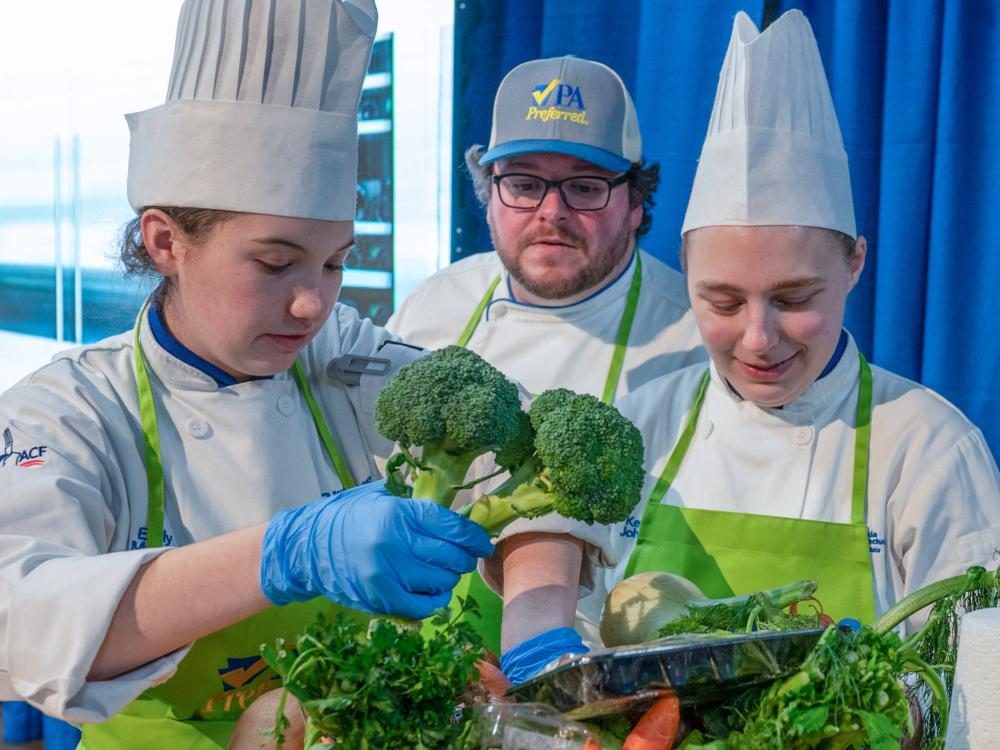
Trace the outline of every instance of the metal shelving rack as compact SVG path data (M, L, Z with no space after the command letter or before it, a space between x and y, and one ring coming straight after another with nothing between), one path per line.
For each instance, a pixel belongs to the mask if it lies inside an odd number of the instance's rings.
M347 259L344 283L340 301L355 307L363 317L368 317L378 324L384 324L392 312L393 292L393 243L394 237L393 214L393 114L392 33L376 37L367 76L364 81L358 117L359 151L357 202L355 225L356 247Z

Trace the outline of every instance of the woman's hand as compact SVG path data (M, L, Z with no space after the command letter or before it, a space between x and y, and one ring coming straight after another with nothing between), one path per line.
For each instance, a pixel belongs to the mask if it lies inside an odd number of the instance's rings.
M229 750L274 750L277 746L273 736L269 731L274 729L278 708L281 698L282 688L277 688L261 695L250 705L237 722L228 746ZM290 694L285 698L284 715L288 723L283 734L282 750L301 750L304 744L305 732L305 719L298 700Z
M385 490L384 480L354 488L275 515L265 531L260 572L261 590L274 605L324 596L341 605L373 614L390 614L419 619L446 605L461 575L474 569L478 557L491 555L494 548L482 527L428 500L398 498Z

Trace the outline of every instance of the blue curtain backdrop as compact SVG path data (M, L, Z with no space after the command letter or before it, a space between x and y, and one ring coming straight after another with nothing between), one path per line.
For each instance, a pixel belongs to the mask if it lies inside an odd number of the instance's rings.
M662 177L651 233L643 240L643 248L676 267L679 232L734 15L742 9L759 24L791 8L800 8L812 23L824 61L850 161L858 228L870 242L864 278L849 299L847 325L873 362L932 387L962 409L985 432L996 456L1000 451L1000 204L1000 0L698 0L461 0L455 4L455 131L456 165L452 247L454 259L491 248L485 222L460 164L465 146L488 142L493 95L503 74L520 61L570 53L604 62L619 72L636 100L647 160L661 163Z

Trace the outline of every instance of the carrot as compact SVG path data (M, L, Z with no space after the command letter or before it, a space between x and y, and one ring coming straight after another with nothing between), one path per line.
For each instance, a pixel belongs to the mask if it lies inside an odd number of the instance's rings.
M624 742L623 750L670 750L673 746L674 740L679 726L680 716L680 706L678 697L673 692L658 699L639 720Z
M599 742L590 737L585 740L583 750L602 750Z
M511 687L511 683L498 667L486 661L476 661L475 665L480 675L480 681L484 688L489 692L493 699L502 702L510 702L503 697L506 690Z

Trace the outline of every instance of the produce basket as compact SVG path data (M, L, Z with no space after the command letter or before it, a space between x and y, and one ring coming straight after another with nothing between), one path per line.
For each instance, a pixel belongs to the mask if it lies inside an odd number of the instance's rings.
M825 630L817 629L754 633L733 636L691 635L667 638L645 644L597 650L575 658L507 692L519 701L548 703L570 719L581 719L622 712L650 702L665 689L675 691L683 704L713 703L753 685L764 684L795 672Z

